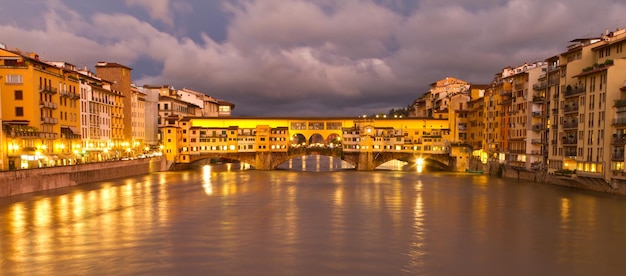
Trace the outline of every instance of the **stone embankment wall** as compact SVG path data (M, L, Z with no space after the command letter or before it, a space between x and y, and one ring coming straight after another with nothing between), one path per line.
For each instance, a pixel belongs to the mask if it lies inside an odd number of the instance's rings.
M626 195L626 185L621 185L617 184L611 185L602 179L589 177L582 177L575 174L567 176L560 176L549 173L545 171L530 171L515 169L509 166L501 164L497 162L490 162L486 164L482 164L478 159L472 159L470 163L470 168L478 170L483 170L485 174L502 177L504 178L536 182L542 184L548 184L593 191L608 193L613 194Z
M4 197L21 194L72 186L93 182L110 180L114 179L140 175L167 170L165 157L152 157L152 158L84 164L78 165L23 170L7 171L0 172L0 197Z

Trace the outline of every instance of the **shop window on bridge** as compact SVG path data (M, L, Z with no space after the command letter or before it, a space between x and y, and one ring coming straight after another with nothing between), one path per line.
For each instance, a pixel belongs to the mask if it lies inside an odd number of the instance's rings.
M311 122L310 121L308 130L323 130L324 128L324 123L322 122Z
M340 130L342 129L342 125L341 122L327 122L326 125L326 129L331 130Z
M291 129L296 130L306 130L306 122L292 122L291 125Z

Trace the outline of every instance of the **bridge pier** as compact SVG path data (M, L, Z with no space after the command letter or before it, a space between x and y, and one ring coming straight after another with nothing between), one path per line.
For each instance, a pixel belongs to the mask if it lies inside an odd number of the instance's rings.
M358 154L358 161L356 165L356 169L359 171L369 171L377 169L374 163L374 157L372 152L362 152Z

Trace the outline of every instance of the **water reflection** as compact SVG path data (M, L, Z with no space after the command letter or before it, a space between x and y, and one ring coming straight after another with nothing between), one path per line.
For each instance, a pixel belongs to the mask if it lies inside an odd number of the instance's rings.
M342 160L331 156L315 155L311 155L307 156L303 156L294 158L287 161L281 164L277 167L278 169L296 171L323 172L343 170L350 169L354 169L354 166Z
M242 166L234 163L183 172L171 172L107 182L12 198L0 202L0 271L5 275L121 275L181 274L290 275L304 274L327 275L395 275L404 274L451 275L565 275L570 274L617 275L626 269L620 254L626 246L626 203L623 198L581 192L549 186L463 174L441 173L416 173L416 170L363 172L347 171L310 173L306 172L241 170ZM316 161L317 157L307 157L304 163ZM317 165L305 165L316 170Z

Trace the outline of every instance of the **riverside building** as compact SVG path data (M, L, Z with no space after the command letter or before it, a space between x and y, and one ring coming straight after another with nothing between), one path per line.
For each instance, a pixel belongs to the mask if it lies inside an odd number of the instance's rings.
M73 145L80 144L80 135L78 131L80 124L79 113L79 79L77 73L71 69L69 64L59 67L47 62L42 61L36 53L26 53L16 50L8 50L0 47L0 74L2 78L0 82L2 134L0 138L2 153L0 160L0 167L5 170L72 164L76 161L71 150Z

